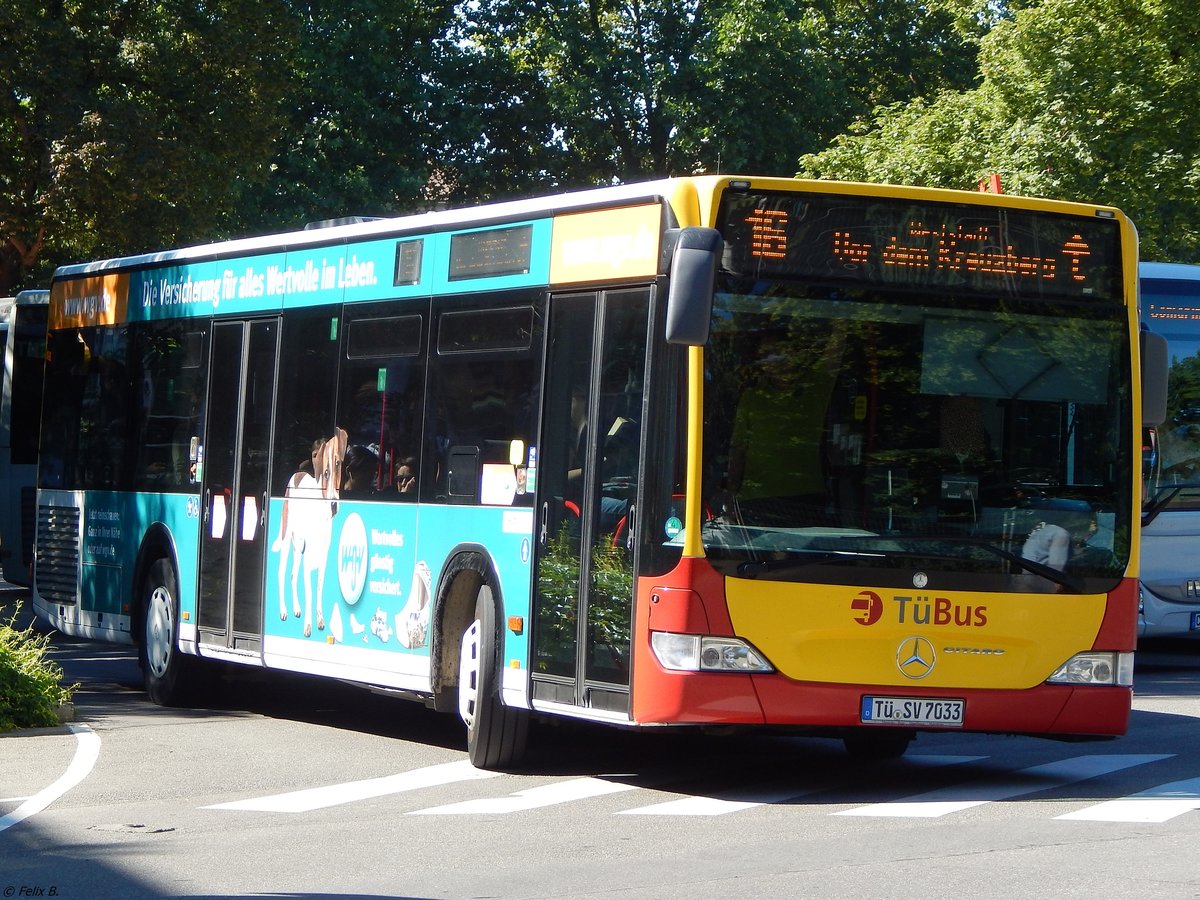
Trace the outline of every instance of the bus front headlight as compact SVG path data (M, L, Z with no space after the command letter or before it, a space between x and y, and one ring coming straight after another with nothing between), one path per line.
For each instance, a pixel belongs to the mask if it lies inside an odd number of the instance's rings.
M656 657L664 668L677 671L730 672L770 672L774 669L761 653L746 641L733 637L673 633L667 632L651 632L651 644Z
M1075 655L1058 668L1047 680L1047 683L1070 684L1133 686L1134 653L1091 651Z

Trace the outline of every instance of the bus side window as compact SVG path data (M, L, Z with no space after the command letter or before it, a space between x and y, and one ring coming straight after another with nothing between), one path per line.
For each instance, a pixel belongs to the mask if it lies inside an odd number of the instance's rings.
M416 483L412 476L418 467L424 394L423 313L420 309L396 314L396 302L349 307L337 418L338 425L347 431L351 446L361 446L363 459L369 452L375 468L371 475L371 499L378 501L411 501L416 499ZM397 481L406 466L403 486Z
M332 323L338 321L338 307L317 307L291 312L283 318L275 430L272 494L282 497L291 477L306 466L312 467L313 443L334 433L335 392L338 374L338 344Z
M135 332L135 356L140 367L136 380L141 386L141 411L133 444L138 456L134 485L140 489L157 490L190 489L198 479L198 446L203 434L204 381L207 361L207 323L168 320L140 325Z
M518 492L518 475L528 459L512 460L511 447L530 448L536 428L540 374L536 351L540 346L540 318L526 295L506 303L494 297L451 298L443 302L435 321L435 343L431 354L429 395L421 498L444 502L522 503L526 495ZM478 467L468 471L475 484L473 490L465 490L461 477L467 447L478 450ZM460 462L453 492L449 483L452 455Z

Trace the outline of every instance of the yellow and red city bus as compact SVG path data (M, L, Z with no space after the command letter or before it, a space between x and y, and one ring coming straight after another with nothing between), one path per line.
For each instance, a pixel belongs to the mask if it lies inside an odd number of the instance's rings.
M394 691L462 715L474 764L502 768L520 760L532 716L565 716L624 726L773 726L838 737L855 753L901 754L917 730L950 729L1079 737L1120 735L1128 722L1136 631L1140 429L1144 420L1136 303L1136 231L1117 209L919 188L743 177L698 176L237 241L59 269L53 282L40 479L35 609L64 632L138 644L149 694L161 703L184 703L204 687L205 659L310 673ZM1147 375L1147 397L1166 393L1156 380Z

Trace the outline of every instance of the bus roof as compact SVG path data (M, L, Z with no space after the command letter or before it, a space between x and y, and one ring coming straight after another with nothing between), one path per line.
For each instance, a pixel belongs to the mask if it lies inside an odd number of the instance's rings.
M1140 262L1139 267L1139 277L1153 279L1196 280L1200 280L1200 265L1154 262Z
M54 280L104 272L142 268L171 263L189 263L338 244L367 239L468 228L475 224L488 225L620 205L667 200L688 204L688 213L698 221L678 224L699 224L701 193L731 184L772 190L807 190L861 194L885 193L896 198L925 198L937 202L963 202L1051 211L1066 214L1120 216L1120 212L1112 207L1010 195L994 195L980 192L896 185L736 175L730 174L670 178L581 190L482 205L377 219L367 218L349 224L320 228L308 228L58 267Z
M32 289L19 292L14 299L16 307L21 307L37 305L47 305L49 302L49 297L50 293L48 289Z
M340 243L350 239L382 237L400 232L419 233L466 226L476 223L511 220L620 203L655 200L675 193L685 179L666 179L656 181L587 190L478 206L367 220L324 228L307 229L211 243L191 247L58 267L54 279L95 273L108 270L132 268L169 262L194 262L209 259Z

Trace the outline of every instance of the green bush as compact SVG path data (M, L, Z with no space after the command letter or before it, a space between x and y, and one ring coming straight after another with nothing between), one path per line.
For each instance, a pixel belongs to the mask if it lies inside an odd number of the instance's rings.
M67 687L60 684L64 673L59 665L45 656L50 643L48 635L35 634L31 626L21 630L16 625L17 611L6 622L0 621L0 732L21 728L53 726L59 723L59 708L69 701L76 685Z

